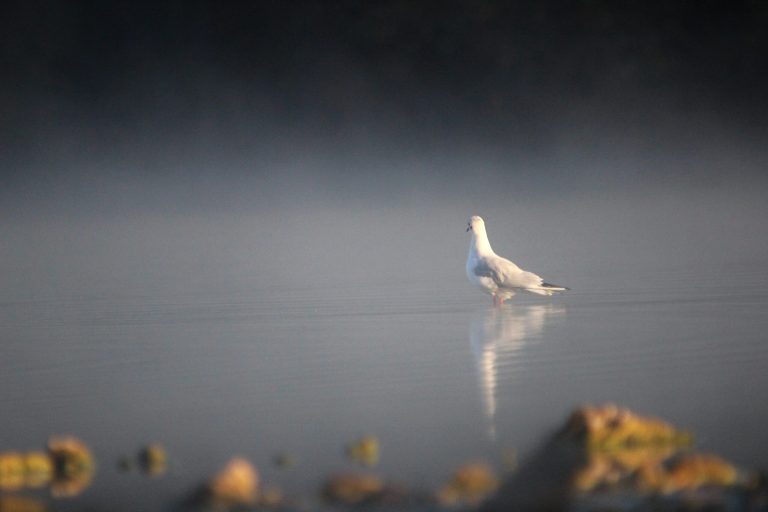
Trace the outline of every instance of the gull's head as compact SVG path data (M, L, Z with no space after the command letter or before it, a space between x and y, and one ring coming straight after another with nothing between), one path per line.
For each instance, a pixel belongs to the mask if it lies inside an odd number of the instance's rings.
M466 230L467 232L471 231L476 234L479 230L484 230L484 223L483 219L479 216L471 216L468 221L468 225Z

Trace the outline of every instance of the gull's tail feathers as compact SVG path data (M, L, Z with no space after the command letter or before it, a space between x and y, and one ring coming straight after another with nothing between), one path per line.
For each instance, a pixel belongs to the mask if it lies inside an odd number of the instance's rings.
M561 292L566 291L571 289L566 287L550 284L551 283L542 282L540 286L531 288L525 288L528 292L545 296L550 296L557 292Z
M552 291L566 291L570 290L570 288L544 282L542 282L541 286Z

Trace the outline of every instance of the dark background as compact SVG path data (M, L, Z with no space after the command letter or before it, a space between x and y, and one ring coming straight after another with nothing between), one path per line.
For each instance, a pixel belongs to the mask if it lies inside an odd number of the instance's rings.
M674 1L666 2L581 0L559 2L447 1L313 2L62 2L4 2L0 16L0 130L3 214L54 212L113 214L148 209L164 212L245 207L287 196L305 201L351 201L363 195L385 203L416 189L429 196L437 183L449 183L441 195L463 187L468 174L477 173L503 180L526 179L532 193L618 185L620 189L661 182L718 184L727 173L734 179L762 181L768 110L768 1ZM712 165L724 154L736 154L742 165Z

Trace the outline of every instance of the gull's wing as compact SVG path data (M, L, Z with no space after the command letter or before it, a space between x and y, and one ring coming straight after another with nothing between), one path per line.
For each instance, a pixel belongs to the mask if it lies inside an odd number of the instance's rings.
M476 276L490 277L501 288L533 288L541 286L543 281L541 277L533 273L525 271L509 260L498 256L481 258L473 270Z

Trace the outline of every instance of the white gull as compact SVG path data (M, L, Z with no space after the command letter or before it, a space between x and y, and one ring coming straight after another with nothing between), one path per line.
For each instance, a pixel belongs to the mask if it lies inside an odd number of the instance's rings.
M539 276L531 272L525 271L509 260L497 255L493 250L488 239L483 219L477 215L469 218L467 230L472 232L466 268L466 272L470 282L492 296L494 305L500 305L519 291L548 296L554 293L568 290L568 288L547 283Z

